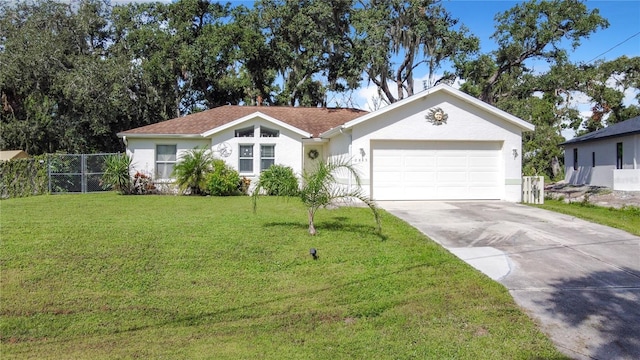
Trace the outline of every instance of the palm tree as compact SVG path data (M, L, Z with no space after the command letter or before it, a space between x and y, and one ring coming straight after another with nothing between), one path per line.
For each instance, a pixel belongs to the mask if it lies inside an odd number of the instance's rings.
M130 171L132 160L127 154L111 154L106 157L104 173L101 180L105 189L111 188L116 190L123 194L131 194L131 178Z
M206 176L212 169L214 157L210 151L206 148L197 148L189 150L183 155L178 163L174 167L172 175L176 180L177 185L183 192L189 189L191 194L198 195L205 193L206 189Z
M303 203L307 208L308 212L309 234L314 235L317 233L314 222L314 218L318 209L325 208L340 199L347 199L354 198L358 199L364 203L372 210L377 226L378 233L381 231L381 225L379 212L374 202L368 197L364 195L360 187L360 178L358 172L350 163L346 158L338 157L326 161L322 160L318 161L315 168L309 172L304 171L302 185L299 195ZM346 173L354 178L356 185L356 189L351 189L338 185L336 177L342 171ZM256 201L261 189L255 188L253 194L253 199L254 213L256 210Z

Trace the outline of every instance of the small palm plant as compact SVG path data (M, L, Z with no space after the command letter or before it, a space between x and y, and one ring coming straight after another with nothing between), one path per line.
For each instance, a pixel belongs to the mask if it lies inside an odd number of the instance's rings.
M123 194L130 194L132 190L132 183L130 171L132 160L127 154L114 154L106 156L104 171L102 178L103 187L107 189L111 188Z
M191 195L201 195L206 192L207 184L207 174L212 171L214 156L208 149L204 148L196 148L189 150L183 155L178 163L174 167L172 175L176 180L176 182L181 191L190 190Z
M378 209L373 201L363 193L360 187L360 178L356 169L344 158L334 158L326 161L322 160L317 162L316 166L312 171L303 173L303 180L299 195L303 203L307 208L308 214L309 234L314 235L317 233L314 222L316 212L321 208L325 208L338 200L355 198L360 200L372 210L379 233L381 229L380 215ZM349 189L339 185L336 178L342 170L354 178L356 185L356 189ZM253 200L254 212L256 211L257 199L260 191L259 186L253 191Z

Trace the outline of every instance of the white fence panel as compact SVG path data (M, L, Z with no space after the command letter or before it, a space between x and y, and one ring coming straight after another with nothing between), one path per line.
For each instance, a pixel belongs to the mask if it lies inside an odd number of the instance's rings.
M524 176L523 181L522 192L523 190L522 203L544 204L544 176Z

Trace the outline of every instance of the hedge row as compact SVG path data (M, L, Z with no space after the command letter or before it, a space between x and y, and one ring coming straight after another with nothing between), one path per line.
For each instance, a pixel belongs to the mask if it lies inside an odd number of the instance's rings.
M18 159L6 161L0 161L0 198L4 199L8 198L21 197L44 194L48 193L48 185L47 162L46 154L27 159Z

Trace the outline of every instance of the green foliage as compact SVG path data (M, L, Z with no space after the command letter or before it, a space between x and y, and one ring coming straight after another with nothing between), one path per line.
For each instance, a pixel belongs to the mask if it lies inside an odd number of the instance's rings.
M625 106L622 102L624 92L637 87L640 71L640 58L629 59L625 57L609 62L576 65L569 62L569 50L561 46L569 39L571 49L575 49L581 42L599 29L606 28L609 24L599 13L597 9L589 10L583 1L531 0L519 4L496 16L496 30L492 37L497 42L497 50L474 57L461 57L456 61L457 75L465 81L462 90L482 100L532 123L536 126L535 132L523 133L523 174L528 175L541 175L554 180L561 179L563 175L554 164L563 164L563 149L558 145L565 140L561 131L568 129L578 130L582 125L588 132L604 126L604 119L612 123L630 118L637 114L639 107L635 105ZM589 97L594 103L591 117L585 122L578 109L572 106L575 95ZM529 63L533 61L545 60L551 68L544 72L536 71Z
M213 171L206 176L206 189L210 195L217 196L229 196L240 194L239 187L241 180L238 172L222 160L217 159L213 161Z
M27 159L17 159L5 161L0 161L0 199L39 195L48 193L48 180L46 154Z
M126 359L132 358L165 359L201 358L238 359L443 359L564 359L515 302L505 287L486 277L401 220L384 213L386 241L380 242L370 223L370 211L362 208L338 208L318 214L317 222L325 230L312 240L321 258L314 262L309 255L305 208L301 203L263 197L261 213L246 217L246 199L238 197L117 196L111 193L48 196L3 200L0 233L0 351L3 359L23 358Z
M201 148L195 148L188 151L183 154L175 166L172 175L181 191L188 192L192 195L202 195L206 193L208 179L207 178L208 174L212 171L214 164L214 156L206 147Z
M131 175L131 167L132 159L126 154L111 154L106 157L104 173L102 178L102 182L105 189L111 188L123 194L131 194L133 190Z
M303 181L299 193L300 198L307 209L308 221L308 230L311 235L316 235L317 233L315 226L315 217L317 210L333 205L340 200L348 201L356 199L367 205L373 213L377 228L379 234L381 231L381 224L380 213L375 203L368 197L364 195L360 187L360 178L358 173L346 158L337 157L327 161L321 160L317 161L314 170L303 173ZM351 189L340 184L337 179L339 175L353 177L356 187ZM261 195L258 186L254 191L252 196L254 213L256 212L257 206L257 198Z
M299 192L299 184L296 176L291 167L280 165L272 165L267 170L263 171L260 175L259 181L256 185L255 191L259 192L263 190L266 195L275 196L297 196Z
M609 23L596 10L589 10L583 1L527 0L496 16L495 51L478 55L478 40L436 0L336 1L310 0L306 1L260 0L251 9L233 2L226 4L211 1L185 0L168 3L128 2L111 6L108 1L94 0L73 1L37 0L0 3L0 149L21 148L32 154L61 152L80 153L123 151L123 144L116 134L122 131L228 103L327 106L327 94L346 92L359 87L363 79L378 86L379 102L394 102L414 93L414 74L427 68L427 86L452 79L452 73L436 79L442 64L456 63L456 75L464 80L462 90L536 125L536 132L524 135L524 174L542 174L553 179L550 162L563 159L558 145L562 140L562 129L590 131L640 115L640 104L624 104L624 94L640 87L640 57L621 57L615 60L576 65L569 62L569 50L562 47L568 39L571 49ZM592 115L585 122L577 110L569 107L577 92L593 101ZM533 68L530 62L544 60L551 65L545 73ZM196 185L194 194L203 189Z
M428 73L428 86L434 85L441 81L450 79L452 74L446 74L442 79L436 79L435 75L444 61L451 61L478 50L479 44L477 37L469 34L465 26L457 26L458 22L437 0L391 0L389 1L366 1L354 8L353 21L359 53L366 60L364 68L369 80L375 84L383 101L390 104L415 93L413 74L419 66L426 66ZM395 57L401 58L395 65L391 59ZM395 89L390 88L389 83L395 83Z
M534 71L525 66L526 61L534 59L543 59L552 64L563 64L568 58L567 51L559 46L562 40L567 39L571 41L571 46L575 49L582 40L600 28L606 28L608 24L607 20L601 17L597 9L590 11L582 1L546 1L531 0L518 4L495 17L496 29L492 37L498 43L498 49L487 55L480 56L476 60L464 59L457 63L458 75L470 83L463 88L475 87L479 88L480 99L493 105L506 95L512 95L514 89L510 85L514 84L528 86L524 82L517 81L517 77Z
M261 0L256 3L256 10L268 44L272 50L267 63L272 64L284 80L283 90L276 96L276 102L281 105L290 105L313 106L326 105L326 91L342 91L357 87L361 77L362 64L358 49L349 37L350 27L350 14L352 10L353 2L348 0L329 2L322 0L313 0L298 2L279 0ZM323 76L323 81L317 80L318 76Z

